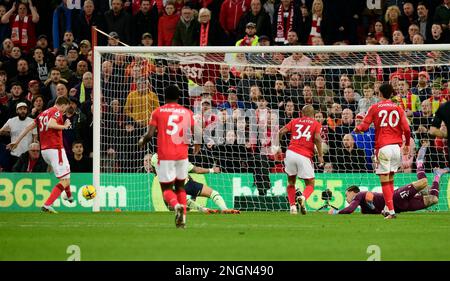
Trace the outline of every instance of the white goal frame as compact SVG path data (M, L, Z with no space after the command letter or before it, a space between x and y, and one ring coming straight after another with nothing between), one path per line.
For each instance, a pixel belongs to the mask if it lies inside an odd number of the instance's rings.
M134 53L138 54L143 53L207 53L272 53L276 52L289 53L295 52L312 53L360 52L403 52L426 51L450 51L450 44L427 44L425 45L343 45L311 46L263 46L241 47L232 46L182 47L175 46L165 47L151 47L137 46L133 47L113 46L95 46L93 52L94 57L93 68L94 81L93 90L94 95L93 130L93 184L97 189L98 196L94 199L93 206L93 211L96 212L100 211L100 197L102 193L100 182L100 144L101 140L100 136L101 100L99 93L101 93L101 58L102 54L111 53Z

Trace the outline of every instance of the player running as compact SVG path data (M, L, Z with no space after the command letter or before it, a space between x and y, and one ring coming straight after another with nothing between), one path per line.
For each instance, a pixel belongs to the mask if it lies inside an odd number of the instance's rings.
M70 165L64 149L63 143L62 130L70 128L71 124L70 120L63 121L63 116L70 103L69 98L61 96L55 100L55 105L39 114L33 123L26 127L15 142L8 144L7 149L14 149L27 134L36 127L38 127L39 136L41 148L41 153L44 160L48 165L52 167L56 177L59 179L59 183L54 187L48 199L41 208L42 212L57 213L52 206L54 202L64 190L67 196L66 200L73 203L73 198L70 189Z
M423 161L426 148L421 148L417 160L417 176L418 180L412 183L402 187L394 191L393 198L394 207L396 213L421 210L438 203L439 197L439 182L442 175L449 172L449 168L434 170L434 177L432 185L427 195L424 195L420 192L428 188L428 184L424 168L423 167ZM339 211L332 209L328 212L331 214L352 214L358 206L361 206L361 214L382 214L387 217L389 213L384 211L385 206L385 202L382 194L376 192L360 191L359 186L350 186L346 191L346 200L350 205Z
M380 95L380 101L370 107L366 116L361 124L356 127L354 131L358 133L368 130L372 122L375 126L375 142L376 170L376 174L379 174L383 194L386 205L389 211L389 215L384 218L388 219L392 219L396 218L393 201L394 187L394 174L401 165L401 147L403 143L403 134L405 139L403 154L408 154L410 142L410 130L406 116L402 108L390 100L393 92L393 87L389 84L385 83L379 87Z
M228 208L223 198L220 193L214 190L210 187L205 184L200 183L194 180L189 176L185 183L185 189L187 195L191 196L191 198L187 200L187 207L190 209L195 209L203 213L216 213L220 211L203 207L196 203L196 197L203 197L210 198L219 208L221 213L226 214L240 214L240 211ZM214 167L209 169L196 166L189 162L188 165L188 173L204 174L211 173L220 173L220 167ZM158 155L156 152L151 159L151 164L155 169L158 175Z
M175 85L170 85L164 89L166 104L159 107L152 112L147 134L141 137L138 143L142 147L151 140L157 130L157 152L159 156L159 160L157 164L159 181L162 189L165 202L175 210L175 223L177 228L185 228L186 220L186 192L184 186L185 181L188 176L188 160L189 130L194 133L194 120L192 111L178 104L178 100L180 97L180 89ZM195 145L194 153L196 154L200 149L200 145ZM175 191L172 189L175 184Z
M314 189L314 179L315 177L313 164L311 159L314 155L314 144L317 148L319 161L322 166L324 162L322 147L322 140L320 134L321 128L321 124L314 119L314 109L311 105L307 105L302 108L303 117L293 119L284 127L279 131L279 138L281 139L283 135L289 132L291 135L290 143L286 152L285 165L285 171L288 176L288 182L287 191L291 214L297 214L296 200L298 203L302 214L306 214L306 201L312 193ZM297 176L305 181L305 190L296 197L296 192L295 185Z

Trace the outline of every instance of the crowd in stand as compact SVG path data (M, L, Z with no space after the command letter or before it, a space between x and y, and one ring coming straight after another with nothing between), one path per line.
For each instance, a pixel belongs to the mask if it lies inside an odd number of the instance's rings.
M358 44L421 44L449 42L450 0L421 1L253 0L149 0L74 1L2 0L0 4L0 37L2 44L0 63L0 171L41 172L47 169L39 154L39 143L37 131L22 141L21 146L10 152L4 147L41 112L54 104L56 97L63 95L70 97L71 105L65 117L71 119L72 127L62 133L72 172L92 172L93 130L92 102L93 94L91 26L96 26L110 36L98 36L98 45L187 46L205 46L234 45L238 46ZM224 124L230 120L236 127L232 130L225 130L218 138L215 130L193 162L202 166L218 165L226 172L252 172L260 192L270 187L269 172L283 172L283 161L287 140L281 140L281 147L275 147L270 141L252 140L248 133L250 120L244 117L244 110L253 110L259 123L270 129L265 134L269 140L273 130L281 127L298 115L303 105L312 104L316 111L315 118L321 123L327 165L316 168L322 172L365 172L373 170L374 128L363 134L352 133L353 129L364 117L369 107L377 101L378 86L384 81L393 84L396 94L394 100L405 109L414 133L410 157L405 156L402 171L411 172L414 168L414 155L421 146L429 147L427 172L433 167L445 165L446 147L444 140L431 138L427 133L434 113L441 104L450 98L448 79L450 60L444 52L416 52L386 56L380 53L354 54L298 54L239 54L231 60L217 64L217 72L201 82L196 81L199 91L192 91L192 79L177 59L153 59L137 56L120 55L104 56L101 67L102 109L102 172L142 172L144 152L137 147L137 140L144 133L152 111L164 102L163 87L176 83L184 92L180 103L196 111L206 130L214 131L220 122ZM345 65L342 69L326 68L326 65ZM261 62L272 67L259 67L254 63ZM238 62L248 63L242 68Z

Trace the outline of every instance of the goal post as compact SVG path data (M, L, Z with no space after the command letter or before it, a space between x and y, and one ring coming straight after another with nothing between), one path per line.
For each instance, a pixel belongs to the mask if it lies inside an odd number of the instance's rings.
M436 107L450 97L449 87L450 44L433 45L367 45L232 47L115 47L98 46L94 49L93 134L93 183L99 191L92 210L166 211L157 179L144 165L144 158L156 152L156 140L144 150L138 150L136 139L145 132L149 114L156 104L164 104L163 89L170 84L178 84L183 92L182 103L193 111L204 130L201 154L190 158L194 165L208 169L220 167L221 173L192 174L193 179L218 191L230 208L268 211L287 210L286 188L287 178L283 170L283 160L288 142L286 137L278 142L276 132L293 117L297 116L303 105L310 104L316 109L316 119L322 121L326 167L316 166L316 188L306 205L311 211L323 206L322 191L329 189L333 192L331 204L341 208L345 206L345 188L351 185L360 185L362 190L381 191L379 181L373 170L373 134L355 135L351 131L375 99L369 96L377 93L377 85L385 81L393 84L397 95L394 99L407 110L413 138L410 157L403 159L404 164L394 181L396 188L417 180L415 162L418 149L422 146L427 146L427 171L429 187L432 181L431 166L445 167L448 154L445 141L433 138L425 133L433 113L422 113L422 103L434 113ZM448 175L441 178L440 200L433 210L448 210ZM217 209L212 200L198 197L197 202L201 205ZM305 185L299 180L296 187L302 191Z

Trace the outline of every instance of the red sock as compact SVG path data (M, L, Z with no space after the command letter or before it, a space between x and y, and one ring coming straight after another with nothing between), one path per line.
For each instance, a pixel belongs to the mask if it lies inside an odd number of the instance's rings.
M295 204L295 197L296 193L295 186L293 185L288 185L287 188L288 199L290 206L296 205Z
M166 203L170 205L170 206L174 208L178 203L179 203L177 199L177 195L175 193L172 189L167 189L163 191L163 197Z
M58 183L53 189L51 193L51 194L47 200L44 205L47 206L51 206L54 202L60 195L64 188L61 183Z
M187 201L186 194L186 193L185 189L177 189L179 190L175 191L178 201L178 202L184 206L184 214L186 214Z
M303 193L303 197L304 195L305 199L308 199L314 190L314 186L310 185L308 185L309 186L306 186L304 191Z
M64 189L66 194L68 198L72 197L72 194L70 189L70 185L68 186Z
M389 182L383 182L382 184L381 182L383 195L385 202L385 203L390 212L394 210L393 197L393 183Z

